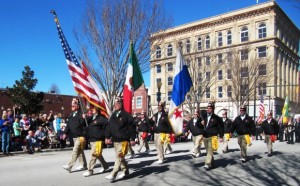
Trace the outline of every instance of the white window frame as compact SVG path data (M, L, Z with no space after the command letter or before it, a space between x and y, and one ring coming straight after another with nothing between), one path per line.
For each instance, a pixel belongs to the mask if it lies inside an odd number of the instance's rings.
M168 57L173 55L173 49L172 44L169 44L167 47L167 55Z
M217 39L218 43L218 47L222 47L223 45L223 39L222 32L219 32L218 35Z
M261 23L258 28L258 38L261 39L268 37L267 36L267 27L265 23Z
M232 43L232 33L230 29L227 33L227 45L231 45Z
M267 47L265 46L260 46L262 47L258 47L257 50L257 54L258 58L265 58L267 55Z
M210 37L208 34L205 39L205 45L206 49L210 49Z
M240 39L241 42L245 42L249 41L249 32L247 27L243 27L241 30Z
M143 97L141 96L136 96L136 103L135 107L136 109L140 109L143 108Z
M156 47L156 59L160 59L161 57L161 49L158 45L158 47Z
M223 87L222 86L218 86L218 98L222 98L223 96Z

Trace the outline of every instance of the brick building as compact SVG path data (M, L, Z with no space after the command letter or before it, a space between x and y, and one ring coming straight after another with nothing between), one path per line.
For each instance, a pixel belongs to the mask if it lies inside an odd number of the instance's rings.
M42 112L48 114L51 109L54 113L54 114L58 113L62 113L65 117L66 116L71 113L71 103L73 98L77 98L77 96L65 95L58 94L54 93L44 93L44 99L42 103L42 104L44 107L44 108ZM2 111L7 109L8 108L13 108L13 104L5 93L5 89L0 89L1 92L0 97L0 102L1 114L2 112ZM16 113L19 114L21 113L17 113L18 111L18 109L17 108Z

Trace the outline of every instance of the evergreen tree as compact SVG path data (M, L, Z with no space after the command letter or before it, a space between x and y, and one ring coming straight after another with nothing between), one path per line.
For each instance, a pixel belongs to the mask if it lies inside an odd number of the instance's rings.
M20 112L22 113L29 114L38 113L43 110L43 105L40 103L43 101L44 97L44 93L42 92L34 92L32 91L36 85L38 81L35 77L34 79L34 73L29 66L25 66L25 70L22 73L22 79L20 80L16 80L15 83L12 88L8 87L7 88L7 92L8 96L13 104L18 107L20 108Z

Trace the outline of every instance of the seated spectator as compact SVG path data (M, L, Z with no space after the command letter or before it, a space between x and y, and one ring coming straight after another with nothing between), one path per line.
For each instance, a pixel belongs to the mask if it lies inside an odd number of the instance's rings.
M40 147L39 144L38 144L36 139L35 139L33 131L29 130L31 131L28 131L28 135L26 136L27 148L29 154L32 154L35 150L35 148L38 148L38 151L40 151Z
M35 133L35 138L37 141L37 142L41 148L45 148L47 144L46 132L45 134L44 130L42 126L39 126L37 131Z

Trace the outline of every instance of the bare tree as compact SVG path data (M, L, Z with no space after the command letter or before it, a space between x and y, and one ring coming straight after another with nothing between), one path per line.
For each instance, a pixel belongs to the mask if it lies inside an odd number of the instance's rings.
M58 86L54 83L52 83L50 88L49 91L51 93L53 93L60 94L60 90Z
M186 105L191 114L196 110L200 110L200 104L203 98L206 97L206 93L210 94L213 90L211 89L215 83L217 77L216 75L220 65L217 64L216 57L215 53L211 50L202 48L200 51L197 46L194 47L195 51L192 53L186 53L185 58L189 67L189 71L193 82L193 86L190 91L187 97L186 101ZM211 100L214 98L209 96ZM209 47L212 48L212 46Z
M274 65L273 61L270 57L266 56L258 56L257 51L253 49L248 47L237 49L232 49L231 52L227 53L227 63L225 63L225 67L227 70L227 76L226 80L224 84L231 94L227 95L236 106L238 109L240 104L249 105L249 99L254 100L254 95L266 94L262 91L266 90L266 84L272 79L274 70Z
M129 48L131 40L135 45L135 49L142 72L149 70L150 49L151 43L149 39L151 34L165 29L170 26L170 19L164 13L162 3L157 0L152 1L132 0L124 0L108 1L110 0L97 1L89 0L87 4L87 8L82 20L80 29L75 30L75 35L80 47L79 52L80 56L86 63L91 73L99 84L107 99L109 108L112 108L114 98L122 93L124 83L127 70L127 65L129 61Z

